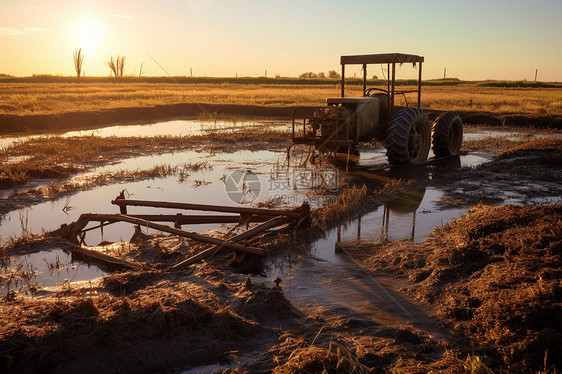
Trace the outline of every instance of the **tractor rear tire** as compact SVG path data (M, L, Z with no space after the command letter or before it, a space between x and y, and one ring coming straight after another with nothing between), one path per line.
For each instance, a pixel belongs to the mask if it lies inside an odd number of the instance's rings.
M463 127L461 117L455 112L449 111L438 116L432 128L432 150L436 157L446 157L459 154L461 148L463 137Z
M412 165L421 163L427 160L428 155L431 143L431 126L427 116L421 109L415 108L407 108L395 114L387 127L385 141L388 160L391 165Z

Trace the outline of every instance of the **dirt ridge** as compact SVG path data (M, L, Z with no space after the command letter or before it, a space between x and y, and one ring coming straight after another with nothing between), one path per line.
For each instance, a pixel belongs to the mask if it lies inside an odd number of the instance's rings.
M268 106L196 103L179 103L181 104L160 105L149 107L132 107L120 108L97 111L82 111L59 114L23 115L0 115L0 133L46 130L61 130L76 129L113 124L121 124L190 117L205 113L209 114L216 113L231 115L240 115L262 117L280 117L291 118L294 110L300 106ZM532 116L504 114L461 112L464 124L480 124L494 126L508 126L562 129L562 117L550 116ZM434 119L443 111L431 110L425 110L430 119Z

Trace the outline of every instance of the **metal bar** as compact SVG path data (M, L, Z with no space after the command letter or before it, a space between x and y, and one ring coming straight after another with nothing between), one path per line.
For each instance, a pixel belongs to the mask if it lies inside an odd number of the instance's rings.
M421 108L421 94L422 76L422 62L419 62L419 69L418 88L418 108Z
M237 242L248 238L252 236L267 230L271 228L279 226L287 222L290 222L290 219L283 217L275 217L270 220L263 223L253 228L235 236L228 240L232 242ZM203 259L212 257L221 250L223 246L218 245L203 251L179 263L172 266L171 268L176 268L182 266L188 266Z
M392 70L391 87L391 91L389 91L390 96L391 96L390 100L390 104L391 104L389 108L389 112L394 112L394 100L395 80L395 63L392 63Z
M390 93L391 93L390 88L390 63L388 63L387 66L387 94L388 92L387 99L387 109L388 107L387 115L387 119L390 120L392 115L390 108L391 108Z
M238 223L240 220L240 216L230 215L184 215L180 214L171 215L131 214L128 216L155 222L170 222L182 224L191 224L234 223ZM248 215L249 222L263 222L268 220L271 216L259 215Z
M341 64L353 64L357 65L364 64L373 64L396 63L403 63L424 62L424 57L422 56L414 55L398 53L388 53L386 54L356 55L348 56L341 56L340 61Z
M412 226L411 237L411 241L414 241L415 237L415 233L416 219L416 213L414 210L413 217Z
M342 64L342 71L341 92L341 96L342 98L345 97L344 94L344 89L345 71L345 64Z
M365 64L363 64L363 95L361 96L365 97L366 95L365 90L366 92L366 88L367 72L367 65Z
M133 200L125 199L114 199L111 204L122 206L140 206L160 208L165 208L189 210L210 211L243 214L258 214L272 216L277 216L281 215L295 217L302 215L296 210L300 208L293 210L282 210L266 209L242 207L211 205L187 203L166 202L158 201Z
M265 251L259 248L248 247L227 241L203 235L196 233L174 228L167 226L154 223L149 221L120 214L87 214L80 217L92 221L117 221L126 222L142 226L188 238L198 241L217 245L221 245L232 250L259 256L265 257Z
M109 223L104 223L93 227L81 230L81 232L86 232L94 230L100 228L100 229L104 226L106 226L114 223L116 222L107 222Z
M294 141L295 137L295 117L296 119L295 115L296 109L293 113L292 126L292 141Z

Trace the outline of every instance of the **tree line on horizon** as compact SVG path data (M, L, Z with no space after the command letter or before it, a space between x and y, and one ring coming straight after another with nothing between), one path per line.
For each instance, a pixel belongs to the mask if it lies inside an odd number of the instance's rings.
M110 70L110 75L116 77L123 77L126 57L124 56L117 55L117 57L110 56L110 59L106 63ZM330 70L326 73L322 72L316 73L310 72L306 72L299 75L298 78L305 79L340 79L341 75L335 70ZM84 76L83 70L82 68L84 56L80 47L80 49L74 51L73 56L73 62L77 78ZM141 62L139 76L142 77L143 62ZM279 74L274 78L282 78Z

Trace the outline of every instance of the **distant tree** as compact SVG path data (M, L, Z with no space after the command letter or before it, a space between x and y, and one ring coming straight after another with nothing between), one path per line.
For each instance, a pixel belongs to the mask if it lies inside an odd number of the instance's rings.
M307 73L303 73L299 75L299 78L315 78L318 76L315 73L311 72L305 72Z
M317 74L317 77L320 78L326 78L326 76L324 72L321 72Z
M125 56L119 56L119 54L115 60L114 59L112 55L110 59L110 60L106 62L106 63L110 69L112 74L116 77L122 77L124 72L125 60Z
M81 53L81 47L79 50L75 50L73 54L74 65L76 73L78 78L82 75L82 65L84 57Z
M143 70L142 72L143 65L143 62L141 62L139 73L139 77L142 77Z
M374 80L378 80L378 76L377 75L373 75L372 79Z
M328 78L334 79L338 79L341 78L341 75L337 72L335 70L331 70L329 71L328 72Z

